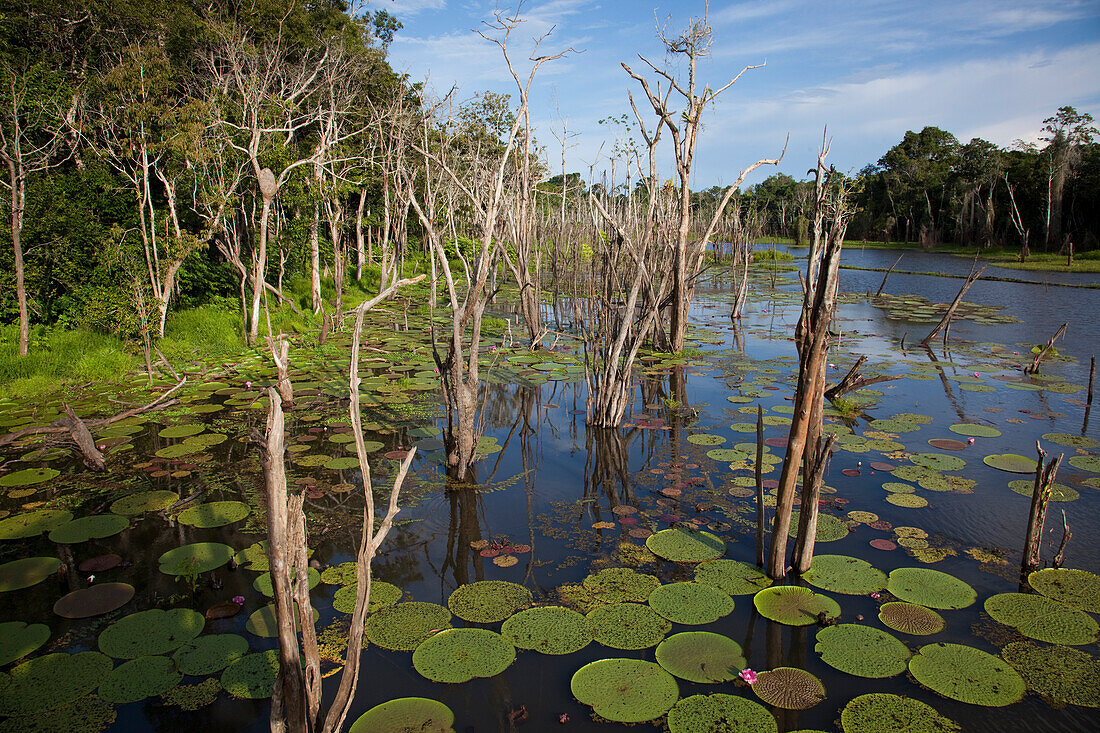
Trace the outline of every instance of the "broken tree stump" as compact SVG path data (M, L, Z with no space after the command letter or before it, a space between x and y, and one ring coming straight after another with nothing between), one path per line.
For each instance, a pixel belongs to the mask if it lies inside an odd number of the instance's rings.
M1024 370L1026 374L1034 374L1038 372L1042 361L1053 347L1054 342L1059 338L1063 336L1069 324L1064 322L1062 325L1049 340L1036 356L1032 363ZM1090 376L1090 385L1091 383L1091 374Z
M1063 457L1062 455L1045 463L1046 453L1037 442L1038 459L1021 568L1021 575L1024 577L1041 567L1041 541L1049 502L1058 469Z
M812 453L806 456L807 462L802 493L798 535L792 558L792 568L799 574L808 571L813 559L823 477L830 456L838 436L830 434L827 439L820 435Z
M885 274L881 283L878 289L875 294L875 297L879 297L883 290L889 276L892 272L896 266L901 260L904 255L904 253L898 257L898 258L890 267Z
M105 460L102 454L98 449L88 427L76 414L69 404L63 403L66 416L64 420L74 443L79 450L86 465L93 470L102 472L106 470Z

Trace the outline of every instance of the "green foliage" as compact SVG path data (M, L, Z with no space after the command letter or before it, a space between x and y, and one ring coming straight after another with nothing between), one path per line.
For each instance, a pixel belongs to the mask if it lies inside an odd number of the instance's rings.
M170 362L189 361L199 356L208 357L218 357L243 351L246 347L241 314L216 305L212 305L171 313L166 324L165 337L158 342L158 347ZM273 326L276 317L273 312Z
M66 386L91 382L110 384L124 378L138 367L139 360L126 350L123 342L116 337L81 330L67 331L56 329L32 328L30 352L25 358L18 355L18 327L12 325L0 327L0 397L27 398L63 391Z

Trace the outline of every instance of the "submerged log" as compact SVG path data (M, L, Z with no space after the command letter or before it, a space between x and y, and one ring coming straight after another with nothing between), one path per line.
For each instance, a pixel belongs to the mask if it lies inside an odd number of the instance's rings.
M73 441L82 455L84 463L93 470L102 472L106 470L105 460L102 454L98 449L90 432L86 425L76 414L69 404L63 403L64 409L66 414L65 421Z

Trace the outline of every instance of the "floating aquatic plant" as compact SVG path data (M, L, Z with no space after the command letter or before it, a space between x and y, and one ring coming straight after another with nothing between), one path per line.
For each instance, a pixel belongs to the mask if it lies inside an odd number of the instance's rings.
M515 647L498 633L489 630L476 628L445 629L429 637L416 647L412 657L414 667L421 675L433 681L459 684L480 677L492 677L502 672L515 661Z
M885 573L875 568L865 561L854 557L839 555L815 555L809 570L802 574L802 578L812 585L833 592L854 595L866 595L886 588L887 577Z
M161 698L164 705L178 708L185 711L195 711L212 704L216 699L222 688L219 680L215 678L207 678L196 684L179 685L163 693Z
M0 720L0 730L4 733L99 733L109 728L116 720L116 708L94 695L86 695L74 701L54 709L27 715Z
M709 446L715 446L720 445L726 442L726 438L720 435L708 434L694 434L687 437L688 442L696 445Z
M694 575L697 582L715 587L732 596L741 595L753 595L762 589L771 586L773 581L757 567L731 559L719 559L701 563L694 568Z
M0 487L11 488L40 484L53 479L60 475L60 471L52 468L27 468L4 475L0 477Z
M1062 645L1040 646L1032 642L1012 642L1001 651L1001 656L1021 674L1029 689L1058 703L1066 703L1083 707L1100 708L1100 661L1083 651Z
M648 606L637 603L621 602L598 607L586 614L586 620L596 641L606 646L618 649L642 649L656 645L671 630L672 624Z
M1005 472L1025 474L1033 474L1036 469L1036 463L1035 459L1030 458L1016 454L993 454L985 457L983 461L986 465Z
M61 544L77 544L88 540L108 537L117 534L129 526L129 518L118 514L110 513L79 518L60 525L50 531L49 538L53 542Z
M220 680L221 686L234 697L245 699L263 699L271 697L280 666L278 650L273 649L262 652L248 654L230 664L222 673Z
M693 531L676 527L659 531L646 539L646 545L649 550L659 557L676 562L701 562L721 558L725 553L725 542L713 534L703 531Z
M451 627L451 611L438 604L414 601L405 601L383 609L369 617L366 625L365 634L370 642L387 649L409 651L414 649L434 632Z
M954 433L970 437L998 437L1002 434L1000 430L990 426L973 423L956 423L947 428Z
M779 667L759 674L756 682L751 685L753 691L763 702L782 709L803 710L814 706L826 699L826 692L823 683L814 675L804 670L791 667Z
M491 623L504 620L520 609L530 606L532 601L532 594L526 587L507 581L489 580L459 586L448 599L448 606L451 612L460 618L473 623Z
M172 657L180 672L187 675L200 676L212 674L221 670L247 653L249 648L248 641L242 636L235 634L202 635L178 648Z
M168 551L161 555L159 559L160 571L169 575L184 575L201 573L216 569L227 563L234 555L234 550L227 545L214 542L203 542L185 545Z
M73 654L53 653L31 659L13 668L0 686L0 716L15 716L35 714L61 707L82 697L96 688L106 677L113 667L111 660L101 653L88 651Z
M672 622L689 625L707 624L727 615L733 611L734 603L730 596L715 587L697 582L681 582L661 585L654 589L648 599L649 605L661 615Z
M278 635L278 626L274 604L268 604L249 615L244 628L249 632L260 637L273 638ZM295 630L300 632L300 623L297 617L297 605L295 602ZM313 612L313 620L317 621L319 613L314 607Z
M1016 671L1003 660L979 649L958 644L934 643L920 648L909 661L909 669L914 678L923 685L944 696L970 704L994 707L1006 706L1019 701L1023 697L1026 687L1024 681Z
M597 715L613 722L638 723L656 719L668 712L676 702L679 695L679 689L674 677L655 663L636 659L605 659L592 662L579 669L572 677L570 685L572 693L577 700L592 707Z
M757 593L753 600L757 611L766 618L782 624L794 626L803 626L817 623L823 615L827 618L834 618L839 616L841 612L840 606L832 599L805 588L794 586L772 586Z
M53 529L72 520L73 516L70 512L62 510L39 509L0 519L0 540L9 540L33 537Z
M1060 568L1050 568L1032 572L1028 577L1029 585L1043 595L1068 605L1094 613L1100 613L1100 576L1084 570Z
M943 572L925 568L898 568L888 575L887 590L901 600L937 609L961 609L972 605L977 599L977 595L973 588L965 582Z
M815 649L821 655L824 662L843 672L864 678L883 678L904 673L911 654L905 644L890 634L877 628L855 624L842 624L818 630Z
M171 506L179 500L179 494L172 491L160 490L135 493L118 499L111 504L110 511L115 514L126 515L134 515L152 511L161 511Z
M837 517L827 514L819 514L815 538L816 543L835 541L842 539L848 535L849 529L846 523ZM792 511L790 529L790 536L796 539L800 518L800 511Z
M44 624L28 624L21 621L0 622L0 667L21 658L41 647L50 638L50 629Z
M60 567L60 562L57 558L41 557L31 557L8 562L0 565L0 592L23 589L35 585L51 575Z
M98 648L105 654L116 659L133 659L141 656L165 654L174 650L198 636L206 623L203 615L190 609L176 608L167 610L151 609L128 615L108 626L98 637Z
M693 695L678 701L668 714L668 725L670 733L709 733L713 731L737 731L741 733L778 733L777 721L766 708L746 698L722 693L709 695Z
M86 588L73 591L57 600L53 607L54 613L65 618L75 619L92 617L108 613L122 607L132 599L135 593L134 587L128 583L112 582L95 584Z
M253 588L258 592L267 597L273 597L273 582L270 572L265 572L256 578L253 582ZM307 578L308 588L312 589L318 585L320 581L320 572L310 566L307 570ZM291 567L290 578L292 582L296 576L296 570Z
M648 599L652 591L660 585L660 581L653 575L640 573L629 568L614 567L601 570L586 577L583 581L583 586L591 592L594 597L605 603L612 603L628 601L643 603Z
M741 647L731 639L719 634L702 631L677 633L661 641L655 651L656 660L665 670L679 678L698 683L715 683L732 681L737 678L739 671L747 665Z
M400 588L384 581L371 580L370 595L368 602L367 613L373 613L385 607L394 605L401 599L403 592ZM357 583L353 583L343 587L336 591L333 598L333 609L342 613L353 613L358 593Z
M408 697L391 700L374 706L352 723L348 733L408 733L412 731L419 733L453 733L454 714L447 706L440 702L426 698Z
M114 704L124 704L139 701L151 696L161 694L176 686L182 678L181 672L177 670L173 660L163 656L144 656L127 662L112 670L103 682L99 685L98 694L101 699Z
M1045 596L1020 593L1003 593L992 596L985 601L984 610L996 621L1015 628L1024 636L1046 642L1071 645L1089 644L1096 641L1100 628L1095 620L1086 612L1059 602Z
M957 723L939 714L934 708L919 700L886 693L869 693L854 698L841 711L840 723L844 733L954 733L962 729Z
M158 436L164 438L183 438L197 435L205 430L205 426L201 424L182 424L160 429Z
M593 640L594 634L583 615L574 610L558 606L541 606L520 611L504 621L500 633L517 648L532 650L551 655L569 654L585 647Z
M882 623L893 630L912 635L929 635L938 633L945 628L945 622L942 616L936 612L924 606L913 603L903 602L889 602L880 606L879 618Z
M239 501L216 501L196 505L180 513L176 518L181 524L202 528L212 528L224 526L241 520L248 516L251 510L247 504Z
M1056 483L1051 486L1051 490L1049 496L1049 501L1062 502L1076 501L1080 497L1080 493L1073 488L1060 483ZM1008 486L1016 493L1030 498L1034 492L1034 483L1033 479L1017 479L1009 482Z
M341 564L325 568L321 573L320 578L321 582L332 585L349 585L357 581L357 562L346 562Z

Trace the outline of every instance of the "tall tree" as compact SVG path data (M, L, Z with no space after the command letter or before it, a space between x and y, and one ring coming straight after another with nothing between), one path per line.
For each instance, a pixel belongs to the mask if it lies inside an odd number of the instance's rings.
M1043 130L1046 134L1041 139L1048 143L1043 152L1047 159L1048 169L1047 204L1045 222L1045 245L1048 250L1061 245L1063 224L1063 196L1066 183L1079 159L1082 147L1092 142L1093 137L1100 134L1093 124L1093 117L1087 113L1078 113L1073 106L1062 106L1053 117L1045 118Z

